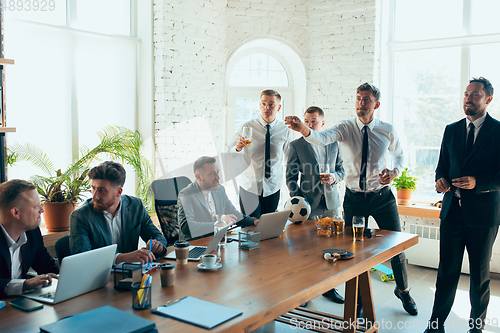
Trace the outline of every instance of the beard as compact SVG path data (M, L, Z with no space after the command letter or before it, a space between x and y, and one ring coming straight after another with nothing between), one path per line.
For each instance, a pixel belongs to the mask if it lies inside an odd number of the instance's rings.
M93 202L94 206L94 210L98 212L102 212L106 210L114 204L114 199L113 201L105 202Z

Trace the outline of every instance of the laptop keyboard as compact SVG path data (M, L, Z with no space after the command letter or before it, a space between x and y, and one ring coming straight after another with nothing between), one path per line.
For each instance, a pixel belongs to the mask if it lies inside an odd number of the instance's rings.
M206 248L207 247L195 247L189 250L188 258L191 259L196 259L202 255L205 252Z
M54 299L55 293L56 292L50 292L43 294L39 295L39 297L44 298L50 299Z

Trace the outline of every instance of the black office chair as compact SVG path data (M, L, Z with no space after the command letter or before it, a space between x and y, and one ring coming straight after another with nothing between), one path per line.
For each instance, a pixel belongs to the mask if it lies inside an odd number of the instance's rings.
M191 183L188 177L183 176L181 177L177 177L166 179L155 180L150 184L154 195L155 203L155 210L157 214L163 234L167 240L169 246L174 244L179 238L179 228L177 216L177 198L179 192Z
M59 264L59 266L61 265L63 258L72 255L71 251L70 250L69 240L69 236L65 236L56 241L55 248L55 249Z

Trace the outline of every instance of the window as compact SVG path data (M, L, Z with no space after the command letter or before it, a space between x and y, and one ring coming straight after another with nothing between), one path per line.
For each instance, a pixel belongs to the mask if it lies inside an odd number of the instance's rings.
M392 122L397 129L410 169L419 180L418 188L414 196L415 200L428 201L437 201L442 197L435 192L434 179L441 141L445 126L464 117L462 105L463 93L470 77L484 76L490 80L495 88L500 89L500 69L495 66L495 56L500 50L500 29L494 23L494 15L500 8L500 2L493 0L445 0L441 1L423 0L417 5L411 0L393 0L392 5L393 24L388 28L392 37L388 44L388 54L391 68L386 71L393 74L388 87L392 94L390 105ZM494 100L487 110L494 117L500 116L500 104ZM427 18L423 24L421 17Z

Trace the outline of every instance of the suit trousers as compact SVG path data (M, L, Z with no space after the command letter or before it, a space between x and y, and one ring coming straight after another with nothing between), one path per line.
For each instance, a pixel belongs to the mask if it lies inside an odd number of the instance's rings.
M464 250L467 249L469 258L470 276L470 300L471 304L470 321L470 328L482 329L490 297L490 262L492 254L492 247L498 232L498 226L484 228L467 226L457 197L453 197L451 205L446 218L440 222L440 255L434 303L430 322L437 322L437 327L442 327L452 308L461 272Z
M240 208L242 213L249 216L259 219L261 215L273 212L275 212L277 209L280 197L280 190L266 197L262 195L257 195L246 190L240 187ZM248 207L254 207L257 206L253 211L249 211ZM244 208L247 207L247 209Z
M368 217L372 216L375 220L379 228L384 230L401 231L400 220L395 198L389 187L385 187L378 192L374 193L357 193L346 188L343 206L344 210L344 217L346 226L351 226L353 216L364 216L367 224ZM391 264L396 284L399 290L406 290L408 287L408 282L406 258L404 252L402 252L391 259Z

